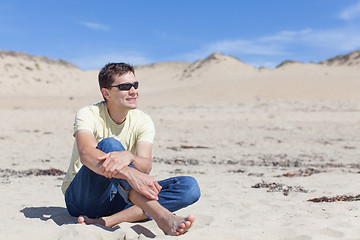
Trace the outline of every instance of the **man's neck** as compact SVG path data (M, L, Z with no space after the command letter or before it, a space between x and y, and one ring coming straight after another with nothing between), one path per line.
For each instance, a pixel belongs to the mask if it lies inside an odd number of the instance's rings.
M107 108L109 115L114 122L119 125L123 123L124 122L129 111L129 109L120 110L120 109L109 106L109 104L107 104Z

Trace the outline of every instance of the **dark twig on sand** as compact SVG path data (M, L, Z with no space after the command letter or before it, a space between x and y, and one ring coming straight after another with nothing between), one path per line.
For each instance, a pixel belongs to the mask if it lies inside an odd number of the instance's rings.
M360 194L355 196L349 195L340 195L333 197L327 197L325 196L318 198L309 199L308 201L317 202L329 202L346 201L360 201Z
M170 149L175 151L179 151L181 149L210 149L210 147L202 146L194 146L186 145L182 145L179 147L167 147L167 149Z
M300 186L288 186L283 184L275 183L265 183L263 180L262 183L258 183L251 187L254 188L269 188L268 192L281 192L286 196L288 195L290 191L307 193L309 191Z
M284 173L285 174L274 176L277 177L301 177L299 176L305 177L310 176L317 173L319 173L322 171L312 168L308 168L304 170L300 169L296 172L290 173L292 172Z
M10 176L21 177L33 175L38 176L57 176L64 175L65 173L65 172L59 169L51 168L49 169L31 169L27 170L19 171L8 169L0 169L0 177L5 177Z

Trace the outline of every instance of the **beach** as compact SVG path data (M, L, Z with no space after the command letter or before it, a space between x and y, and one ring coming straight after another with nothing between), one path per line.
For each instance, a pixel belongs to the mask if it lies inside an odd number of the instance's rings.
M155 124L156 134L153 150L153 169L150 175L159 180L174 176L189 175L197 178L202 194L200 200L192 206L179 210L176 215L194 214L197 218L192 228L184 236L174 237L164 235L154 221L135 223L122 223L112 228L95 225L76 224L77 219L68 214L60 187L69 163L74 140L73 133L74 116L79 108L102 100L97 84L97 70L84 71L68 63L20 53L2 52L0 60L0 112L2 119L0 126L1 155L3 159L0 164L0 192L1 198L0 237L6 239L239 239L292 239L296 240L325 239L360 239L360 168L360 83L359 79L360 67L353 58L349 58L352 64L337 62L320 64L288 63L275 69L255 68L232 57L217 53L195 63L168 62L136 67L136 75L140 83L139 108L151 116Z

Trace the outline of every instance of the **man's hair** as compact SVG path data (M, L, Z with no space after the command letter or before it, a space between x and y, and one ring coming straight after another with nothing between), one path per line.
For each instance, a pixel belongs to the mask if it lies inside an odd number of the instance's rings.
M128 73L128 72L132 72L135 76L135 71L133 66L126 63L109 63L103 67L99 73L98 77L99 85L100 89L110 87L114 81L113 77L114 75L121 76Z

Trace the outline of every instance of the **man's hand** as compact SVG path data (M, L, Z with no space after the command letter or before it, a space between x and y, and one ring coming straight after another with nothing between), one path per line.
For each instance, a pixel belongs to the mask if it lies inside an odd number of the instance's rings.
M116 176L124 167L130 165L134 158L134 156L131 152L127 151L119 151L117 152L111 152L97 158L98 161L103 161L101 167L103 175L108 178L112 178Z
M162 188L154 178L144 173L142 173L134 169L130 168L129 168L126 175L127 175L127 180L130 185L133 189L134 190L138 192L147 198L153 200L158 200L158 195L161 189Z

